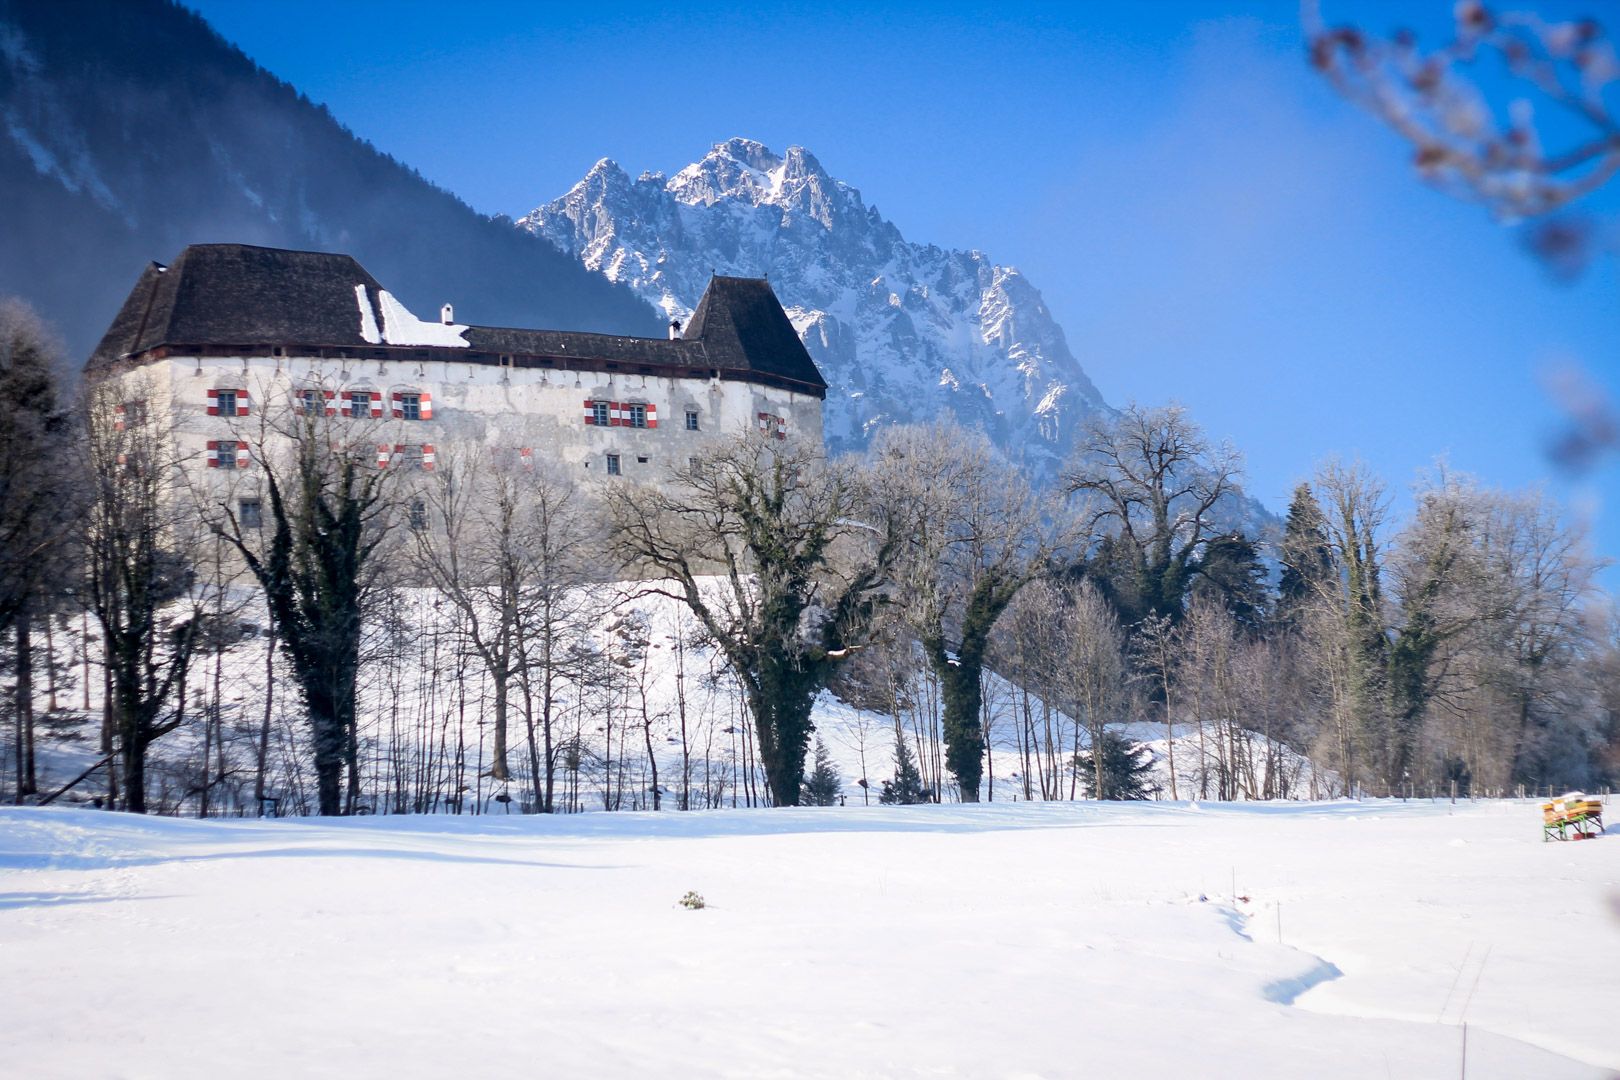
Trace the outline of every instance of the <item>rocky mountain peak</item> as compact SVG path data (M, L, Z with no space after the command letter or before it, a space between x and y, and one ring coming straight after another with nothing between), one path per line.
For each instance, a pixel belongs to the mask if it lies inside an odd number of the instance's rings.
M605 158L568 192L519 219L519 227L550 240L611 281L627 285L672 317L688 317L712 273L768 278L830 386L825 414L830 448L858 448L878 425L951 415L982 430L1039 478L1052 477L1086 416L1106 406L1076 359L1034 285L1014 268L996 264L986 254L911 243L864 201L858 189L832 177L809 150L796 146L779 155L757 141L734 137L670 176L648 171L632 183L617 165Z

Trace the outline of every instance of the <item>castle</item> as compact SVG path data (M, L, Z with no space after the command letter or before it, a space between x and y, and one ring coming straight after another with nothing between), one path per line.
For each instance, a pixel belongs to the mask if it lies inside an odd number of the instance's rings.
M704 437L758 429L773 438L821 440L825 383L766 281L715 276L683 331L674 323L668 340L459 324L447 303L436 322L419 319L350 256L229 244L188 246L171 265L149 264L86 365L91 381L118 380L119 425L163 417L193 478L212 488L251 479L257 445L247 434L256 416L319 411L377 443L377 467L431 471L447 446L533 463L543 460L589 479L616 476L657 484L696 455ZM252 517L257 499L244 493L242 512Z

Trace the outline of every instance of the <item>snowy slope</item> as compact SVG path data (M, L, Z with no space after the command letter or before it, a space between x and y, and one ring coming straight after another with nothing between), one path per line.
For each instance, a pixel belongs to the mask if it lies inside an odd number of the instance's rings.
M663 1076L810 1078L1144 1077L1213 1080L1448 1080L1459 1075L1465 1019L1469 1080L1597 1080L1620 1068L1613 961L1620 933L1606 903L1615 890L1614 840L1543 846L1534 805L1393 804L1243 807L1015 805L647 814L223 822L136 818L86 811L0 809L0 1055L7 1076L54 1077ZM709 901L699 912L675 904L690 889Z
M1035 286L1014 268L997 264L982 252L949 250L910 242L851 186L830 176L807 149L792 146L781 157L755 141L732 138L671 177L649 172L632 181L616 162L603 159L569 192L520 219L519 226L546 238L616 283L623 283L672 317L687 318L712 274L768 277L829 384L826 434L833 449L857 448L876 425L927 419L948 412L985 431L1015 459L1046 475L1061 461L1085 415L1107 407L1073 355Z
M593 671L559 676L553 688L555 740L577 747L578 776L558 778L572 795L557 795L559 809L648 808L655 774L664 811L676 810L685 766L693 806L746 806L763 799L763 783L742 691L715 649L695 641L696 621L677 600L648 594L627 599L630 582L581 588L576 602L602 612L572 639L567 651L593 654L603 661ZM510 786L488 779L493 690L483 667L460 651L451 615L429 589L401 589L388 621L399 637L372 640L362 673L358 706L362 754L362 804L375 812L503 812L498 795L511 794L517 810L533 795L518 702L510 719ZM202 762L202 731L213 699L216 657L207 653L188 672L186 723L152 748L147 795L158 812L196 813L198 785L213 783L212 814L256 813L252 797L257 741L266 706L268 637L255 633L218 656L221 730L213 767ZM48 651L59 677L58 712L51 714L42 676L36 710L58 718L40 728L41 791L54 791L96 760L101 707L100 650L93 637L87 659L79 622L58 624ZM842 777L844 795L850 804L875 803L883 782L894 775L895 717L851 705L825 690L814 705L813 721ZM313 812L307 730L284 654L277 654L266 787L285 813ZM995 802L1041 797L1037 781L1020 775L1018 700L1041 713L1041 700L989 671L985 686L990 762L985 795ZM919 654L899 723L925 777L946 802L958 798L941 758L939 694ZM1067 762L1075 747L1089 747L1089 732L1056 709L1051 713L1061 751L1053 784L1059 797L1085 793ZM1115 727L1151 751L1159 797L1169 798L1169 737L1163 724L1139 723ZM1201 767L1196 729L1177 724L1174 750L1183 798L1197 793ZM1295 798L1312 793L1311 764L1289 747L1277 749ZM233 593L237 622L265 626L262 598L255 589ZM64 803L88 803L106 791L101 774L66 795ZM0 763L13 760L14 728L0 724ZM1250 735L1256 760L1265 756L1259 735ZM92 673L89 694L80 695L85 672ZM1317 791L1332 795L1331 777Z

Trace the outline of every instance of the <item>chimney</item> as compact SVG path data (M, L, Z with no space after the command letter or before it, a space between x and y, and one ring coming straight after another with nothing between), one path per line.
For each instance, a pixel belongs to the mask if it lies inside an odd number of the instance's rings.
M449 303L445 303L441 309L441 322L446 325L453 324L454 320L453 306Z
M670 340L677 340L681 337L682 323L679 319L671 319L669 326L669 336Z

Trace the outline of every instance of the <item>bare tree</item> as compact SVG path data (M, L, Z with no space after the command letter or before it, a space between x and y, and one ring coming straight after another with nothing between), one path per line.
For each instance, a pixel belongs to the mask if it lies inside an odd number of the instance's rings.
M1550 20L1531 12L1499 11L1476 0L1455 3L1452 37L1427 50L1408 29L1383 38L1351 25L1325 26L1312 0L1303 5L1311 63L1340 93L1381 120L1411 145L1418 174L1437 188L1481 204L1507 223L1533 219L1526 233L1529 249L1557 274L1573 278L1602 246L1604 231L1583 215L1564 210L1620 173L1620 115L1614 106L1620 70L1612 38L1595 19ZM1549 449L1555 461L1573 470L1586 468L1620 445L1620 416L1595 381L1573 368L1561 373L1551 388L1567 416L1564 430Z
M359 796L357 691L365 610L376 590L381 560L377 557L393 523L392 481L403 462L378 461L378 440L331 421L322 407L308 408L301 393L278 409L268 402L254 456L262 471L269 512L262 532L247 526L229 501L215 510L213 525L237 550L263 590L280 641L291 657L311 729L320 814L333 816L354 810Z
M1111 537L1104 559L1097 560L1097 575L1128 623L1150 615L1179 620L1188 586L1197 569L1198 557L1217 530L1216 508L1236 492L1240 467L1236 453L1229 446L1212 447L1181 407L1145 408L1132 403L1115 416L1099 416L1090 421L1066 474L1067 491L1082 496L1084 535Z
M511 778L508 756L510 717L514 694L519 694L535 809L545 812L551 808L555 774L554 719L555 682L567 656L564 638L577 619L580 597L574 594L585 579L582 555L594 531L587 529L578 489L550 467L518 452L470 447L441 449L435 470L412 487L420 512L411 532L416 567L435 590L460 611L467 641L488 674L493 691L492 738L488 776L503 784Z
M775 806L798 805L815 696L830 677L832 666L853 646L885 580L901 539L893 522L857 522L858 478L848 466L831 466L803 448L751 435L716 445L710 454L675 474L665 489L612 485L606 493L613 527L612 548L629 568L651 578L641 589L648 594L670 596L687 606L723 654L741 684L755 725L759 754Z
M1588 614L1596 565L1585 552L1582 533L1563 524L1555 507L1539 493L1510 494L1479 488L1465 478L1443 474L1419 495L1419 512L1397 538L1390 563L1401 624L1390 655L1392 708L1402 720L1413 779L1459 779L1498 788L1510 783L1586 783L1596 740L1596 706L1584 673L1592 647Z
M1112 607L1089 581L1083 581L1068 595L1063 629L1067 640L1062 659L1060 682L1065 691L1063 702L1077 725L1085 724L1094 772L1092 792L1105 792L1103 743L1107 724L1118 719L1123 705L1125 681L1124 636ZM1078 746L1072 756L1079 758ZM1075 792L1071 781L1071 799Z
M924 426L888 428L879 435L873 447L874 498L887 508L903 508L907 539L897 571L912 625L941 688L947 766L957 781L963 802L979 801L986 746L981 722L984 669L994 625L1023 586L1048 570L1061 541L1048 515L1020 474L981 435L945 422Z
M1475 0L1456 3L1453 38L1426 51L1411 31L1399 31L1386 41L1352 26L1326 27L1312 2L1305 6L1311 63L1345 96L1373 113L1412 145L1415 164L1424 178L1443 189L1480 202L1507 219L1554 211L1605 183L1620 170L1620 123L1605 97L1620 75L1614 49L1602 26L1590 18L1557 23L1526 12L1498 12ZM1561 121L1539 124L1534 99L1554 107Z
M1385 695L1388 646L1382 580L1383 532L1388 506L1382 483L1363 466L1329 462L1319 472L1317 488L1325 505L1324 522L1337 573L1319 583L1323 599L1313 623L1319 667L1329 679L1338 736L1334 763L1351 789L1364 777L1369 755L1381 759L1391 744ZM1387 761L1373 762L1373 773Z
M1174 709L1178 658L1180 653L1180 644L1176 627L1167 616L1149 615L1133 627L1130 643L1137 678L1148 684L1148 697L1161 703L1165 728L1171 800L1179 800L1179 788L1175 754L1176 740Z
M202 598L191 588L193 571L187 554L195 547L196 511L175 482L181 468L172 431L144 403L158 400L152 384L139 380L102 382L91 388L84 412L92 498L87 523L90 604L102 629L118 752L122 755L125 807L136 814L147 811L146 765L149 746L184 722L183 708L174 703L194 654Z

